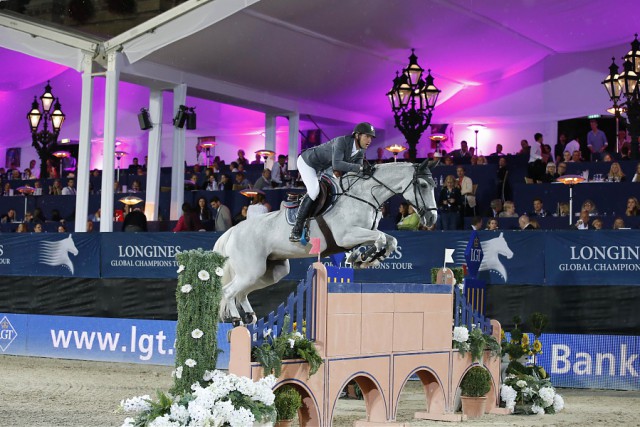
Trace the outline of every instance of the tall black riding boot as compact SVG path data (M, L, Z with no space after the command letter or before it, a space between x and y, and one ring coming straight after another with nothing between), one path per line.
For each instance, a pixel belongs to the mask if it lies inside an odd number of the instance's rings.
M307 194L302 200L297 213L296 222L292 229L289 239L292 242L296 242L300 241L305 221L309 215L314 202Z

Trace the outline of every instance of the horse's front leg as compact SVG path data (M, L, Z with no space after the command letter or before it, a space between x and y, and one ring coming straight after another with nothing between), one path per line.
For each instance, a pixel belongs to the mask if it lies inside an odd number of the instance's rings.
M347 261L352 264L354 268L365 268L370 266L369 262L373 261L375 266L381 262L378 260L373 260L374 255L381 252L385 252L385 258L388 254L388 245L391 238L394 243L396 239L378 230L372 230L361 228L355 228L335 239L337 244L343 247L372 246L363 254L354 251ZM395 242L394 249L395 251Z

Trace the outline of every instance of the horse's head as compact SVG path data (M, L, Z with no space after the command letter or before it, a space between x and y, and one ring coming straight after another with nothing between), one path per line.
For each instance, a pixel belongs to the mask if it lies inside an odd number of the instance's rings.
M505 239L504 238L503 233L501 232L499 237L495 239L491 239L495 242L495 249L498 254L504 256L508 259L511 259L513 256L513 252L509 247Z
M435 185L428 162L424 162L414 167L414 172L411 184L403 194L404 198L414 207L421 219L421 223L428 227L432 226L437 221L437 206L434 193Z
M62 243L62 247L74 255L78 255L78 250L76 247L71 234L69 234L69 237L63 240Z

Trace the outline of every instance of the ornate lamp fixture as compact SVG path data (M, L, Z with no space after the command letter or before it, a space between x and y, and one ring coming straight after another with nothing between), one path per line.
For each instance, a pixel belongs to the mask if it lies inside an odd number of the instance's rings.
M427 76L423 78L424 69L417 63L417 57L412 48L412 53L409 59L409 65L400 73L396 72L396 77L393 81L393 86L387 94L394 115L395 125L405 137L409 146L409 157L413 162L416 157L416 147L422 134L430 124L432 113L440 91L435 85L429 69Z
M32 145L36 150L41 161L41 177L46 176L46 161L51 159L52 149L56 142L63 123L65 119L65 114L61 111L61 106L58 99L53 96L49 80L44 92L40 97L40 102L43 108L41 112L37 96L35 96L30 110L27 115L28 120L32 136ZM38 131L40 123L42 123L42 130ZM49 124L51 124L51 132L49 129Z
M198 142L201 148L205 150L206 161L206 165L207 169L210 166L211 150L213 148L217 145L215 136L206 136L204 137L199 137Z
M473 130L475 133L475 155L478 156L478 134L480 130L486 129L486 126L482 124L472 124L468 126L468 129Z
M120 202L126 205L132 206L140 203L144 200L140 198L135 196L126 196L124 197L119 199L119 203Z
M62 175L63 167L63 159L66 158L70 157L70 152L66 151L57 151L53 153L52 154L52 155L59 159L60 164L59 169L60 167L60 172L59 177L62 178L63 174Z
M602 82L613 104L614 112L618 118L622 112L626 112L631 136L631 158L636 159L640 158L638 139L640 135L640 97L638 84L640 69L640 42L636 33L629 52L624 57L623 72L619 74L619 69L613 57L609 69L609 73Z
M569 186L569 194L570 198L569 203L569 225L572 225L573 217L573 196L572 192L573 190L573 186L582 182L586 179L580 175L564 175L556 179L561 183Z
M397 160L397 156L398 154L407 150L407 148L401 145L397 144L393 144L384 148L391 153L393 153L394 158L394 162L398 161Z

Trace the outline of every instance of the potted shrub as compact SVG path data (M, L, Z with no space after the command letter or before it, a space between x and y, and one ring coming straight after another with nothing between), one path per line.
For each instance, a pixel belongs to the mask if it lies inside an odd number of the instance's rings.
M275 391L275 398L274 403L277 414L277 418L276 427L289 427L292 425L292 421L296 416L302 404L302 399L298 391L293 387L285 385Z
M461 382L460 386L461 390L462 412L469 418L479 418L484 414L486 407L486 394L491 390L491 375L485 368L478 366L474 366L466 373Z

